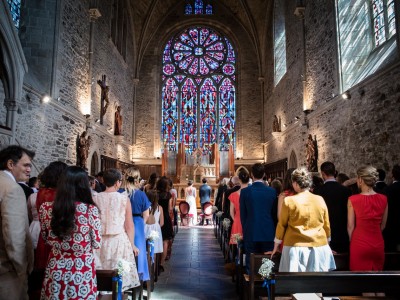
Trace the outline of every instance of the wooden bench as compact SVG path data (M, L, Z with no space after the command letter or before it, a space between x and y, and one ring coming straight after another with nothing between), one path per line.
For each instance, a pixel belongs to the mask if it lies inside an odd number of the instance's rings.
M338 254L334 255L338 271L326 272L294 272L278 273L280 257L275 256L273 260L275 264L274 269L275 282L274 291L275 294L285 294L318 292L344 295L359 294L363 292L382 292L389 293L393 292L398 294L395 289L390 288L397 284L399 290L400 286L400 253L385 253L385 271L377 272L352 272L348 271L348 254ZM263 258L270 258L270 255L252 253L250 257L249 275L245 274L241 275L243 281L238 284L243 287L243 296L248 299L253 299L256 294L268 295L266 289L262 287L263 280L258 273ZM241 256L238 268L244 272L243 261L243 256ZM321 292L317 289L321 286ZM304 284L303 288L298 287ZM346 288L341 287L346 284ZM300 277L305 274L306 277ZM375 281L374 285L370 284ZM295 281L292 284L291 280Z
M386 293L388 299L397 299L400 294L400 271L361 272L343 271L334 271L330 272L283 272L272 274L271 279L276 282L271 285L271 300L275 299L277 294L285 295L297 293L317 293L330 294L335 296L360 295L365 292L370 293Z

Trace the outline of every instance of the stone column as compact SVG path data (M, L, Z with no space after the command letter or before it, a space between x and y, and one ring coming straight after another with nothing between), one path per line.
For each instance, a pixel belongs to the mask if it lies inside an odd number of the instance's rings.
M133 109L132 132L132 145L136 143L136 97L137 87L139 83L139 79L138 78L134 78L133 81Z
M94 81L92 77L93 54L94 33L94 24L96 20L100 17L101 17L101 14L97 8L89 8L90 26L89 46L88 61L88 92L90 99L90 104L92 101L92 85Z
M265 123L264 119L265 113L264 108L265 110L264 95L264 81L265 81L264 77L259 77L258 79L260 83L261 93L261 101L262 107L261 112L262 110L261 125L261 139L264 143L265 137L265 133L264 135L265 127Z

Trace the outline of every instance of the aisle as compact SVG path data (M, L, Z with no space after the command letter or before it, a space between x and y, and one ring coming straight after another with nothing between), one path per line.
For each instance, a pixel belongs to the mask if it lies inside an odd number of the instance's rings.
M161 273L151 298L155 300L174 299L172 300L201 299L207 300L214 299L238 299L235 290L235 285L227 274L224 269L224 259L218 243L214 235L212 226L196 227L180 227L174 241L171 260L166 262L165 267L165 272Z

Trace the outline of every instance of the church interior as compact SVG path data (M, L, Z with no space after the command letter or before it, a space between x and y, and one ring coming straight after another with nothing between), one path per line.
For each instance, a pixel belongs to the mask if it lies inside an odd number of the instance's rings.
M323 162L333 162L338 172L355 178L358 167L369 165L386 171L388 184L392 181L391 172L393 166L400 163L400 47L400 2L396 0L154 0L1 0L0 8L0 149L10 145L19 145L36 152L30 176L38 176L50 162L59 161L84 168L92 177L108 168L126 169L135 166L146 181L153 172L171 178L178 193L178 200L183 199L189 180L198 188L205 177L215 193L222 178L231 178L241 168L250 169L256 162L264 165L266 179L283 178L289 168L307 167L308 171L318 173ZM189 247L200 256L197 245L200 241L183 232L177 243ZM161 277L158 290L161 300L166 294ZM208 253L221 253L213 239ZM228 298L236 297L235 291L225 282L231 294ZM226 297L221 288L214 296ZM202 293L202 278L197 292ZM212 234L202 232L203 238Z
M231 0L205 1L149 1L145 0L79 1L58 0L32 1L8 0L1 3L1 20L0 111L0 145L19 144L36 151L32 174L38 174L50 161L57 160L86 167L90 175L112 166L137 166L145 179L153 172L170 176L178 183L190 177L208 176L214 180L232 175L238 166L250 166L256 162L264 163L269 177L282 176L286 168L307 165L307 144L310 138L315 145L316 165L328 160L333 161L340 172L352 175L360 165L372 165L387 171L399 160L399 99L400 95L397 2L388 0L376 1L235 1ZM382 4L383 9L375 7L375 2Z

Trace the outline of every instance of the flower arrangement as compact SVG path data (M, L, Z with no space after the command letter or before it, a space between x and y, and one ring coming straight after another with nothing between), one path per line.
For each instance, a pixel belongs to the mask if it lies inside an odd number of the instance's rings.
M216 214L217 217L220 218L222 216L223 212L224 211L218 211Z
M153 241L160 239L159 238L159 233L157 231L153 230L152 230L147 237L148 240Z
M116 267L117 271L118 269L118 274L119 276L123 276L129 273L130 271L130 263L127 261L123 259L120 259L117 264Z
M274 262L271 260L267 258L263 258L262 260L262 264L259 269L258 273L260 274L263 279L268 279L270 276L272 272L272 268L274 267Z
M218 212L218 207L216 206L212 206L212 213L214 213Z
M228 230L231 225L231 223L230 219L226 218L224 218L222 223L225 230Z
M242 242L243 238L242 234L238 233L236 233L232 235L233 242L234 241L237 243L235 244L240 244Z

